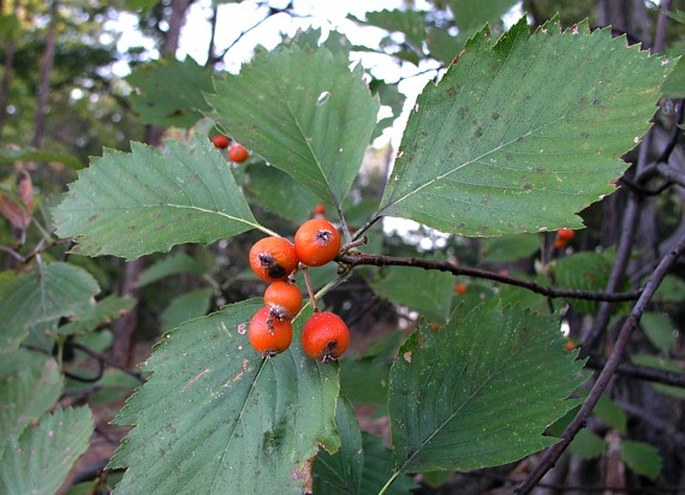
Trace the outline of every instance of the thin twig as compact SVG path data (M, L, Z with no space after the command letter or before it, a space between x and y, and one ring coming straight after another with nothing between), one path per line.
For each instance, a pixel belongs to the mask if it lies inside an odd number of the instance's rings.
M85 345L76 341L74 341L70 344L75 348L83 352L101 363L104 363L121 371L137 380L141 383L145 383L145 380L140 372L133 371L125 367L120 365L105 355L96 351Z
M585 300L619 302L636 300L642 294L640 290L620 293L610 292L597 292L573 289L558 288L542 285L532 281L514 278L503 274L477 268L456 266L449 262L435 260L405 257L397 257L382 255L375 255L356 252L341 254L336 260L341 263L350 267L362 265L383 266L408 266L448 272L456 276L467 276L494 281L509 285L520 287L551 298L560 298L581 299Z
M559 458L585 423L599 399L606 389L620 362L624 350L632 334L649 302L672 265L678 259L685 248L685 234L679 239L675 248L662 258L646 285L623 325L606 364L600 373L588 396L575 417L561 435L561 440L546 451L541 461L516 488L516 493L521 494L529 493L536 484L555 464Z
M685 374L653 367L623 362L617 366L616 373L626 377L649 381L682 388L685 388ZM602 370L606 365L606 360L599 356L592 355L586 364L587 368Z

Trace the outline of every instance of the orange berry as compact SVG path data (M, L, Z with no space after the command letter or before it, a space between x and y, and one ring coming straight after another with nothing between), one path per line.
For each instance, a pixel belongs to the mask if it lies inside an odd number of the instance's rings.
M286 350L292 341L293 331L290 320L279 320L271 316L269 308L265 307L257 311L250 321L248 328L248 338L250 343L256 351L270 357Z
M563 229L559 229L557 232L557 239L563 240L567 243L571 241L575 236L575 231L571 229L567 229L565 228Z
M349 329L340 317L330 312L317 312L305 322L302 330L301 339L302 346L305 354L314 359L324 362L337 360L340 355L344 353L348 346L350 338Z
M467 285L463 283L456 283L454 287L454 292L460 295L464 295L467 291Z
M565 344L564 346L564 350L567 351L571 351L575 349L578 345L576 342L571 339L568 339Z
M291 242L284 238L280 237L268 237L260 240L255 243L250 250L249 255L249 262L251 267L254 272L260 279L271 282L284 279L296 268L298 261L294 246Z
M229 151L229 157L231 161L238 163L242 163L248 158L249 154L248 150L243 147L243 146L239 144L234 144Z
M265 305L270 309L270 314L279 320L295 318L302 306L302 295L300 290L296 285L286 281L280 280L270 284L265 291L264 296Z
M325 213L325 205L321 203L318 203L313 209L313 213L316 215L323 216Z
M215 147L219 149L224 149L228 147L231 139L224 135L217 135L212 138L212 142Z
M558 239L555 239L553 244L554 248L558 249L562 249L566 247L567 243L565 240L557 238Z
M322 218L315 218L307 221L300 226L296 232L294 240L296 254L299 261L308 266L321 266L333 260L340 251L341 243L340 235L336 228L329 222Z

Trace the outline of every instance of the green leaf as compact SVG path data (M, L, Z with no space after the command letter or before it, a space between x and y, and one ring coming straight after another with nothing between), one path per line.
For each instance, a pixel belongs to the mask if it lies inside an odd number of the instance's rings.
M413 10L401 10L397 9L391 10L386 9L379 11L371 11L366 13L366 21L363 21L351 15L349 17L355 21L377 27L392 32L399 32L405 35L406 39L416 50L421 51L423 42L425 37L426 13Z
M355 404L362 404L385 408L387 403L388 382L390 366L388 363L370 358L364 358L362 359L343 359L340 363L341 385L341 393Z
M47 494L55 493L63 482L77 459L87 449L94 426L91 411L86 407L74 409L60 409L54 413L43 417L39 425L25 430L18 441L11 441L7 455L0 462L0 492L6 495Z
M20 369L0 379L0 443L0 459L2 458L6 446L11 439L17 440L26 427L37 420L55 404L61 395L64 385L64 378L56 362L52 359L44 359L44 363L41 368L27 367Z
M174 275L190 273L191 274L202 274L205 270L201 263L194 258L183 252L179 251L171 254L152 264L142 272L137 282L137 287L143 287L167 277Z
M487 2L483 2L479 0L450 0L450 6L456 22L461 31L476 28L481 28L485 23L498 20L512 8L517 3L516 0L492 0Z
M427 38L428 47L431 56L441 61L445 64L450 64L459 53L463 47L466 40L462 33L457 37L450 35L447 29L442 29L437 27L433 27L428 31Z
M393 461L390 450L384 445L383 440L379 437L362 431L362 440L364 456L364 465L360 493L362 495L379 493L386 483L394 469ZM409 477L404 475L400 475L393 481L388 490L384 492L387 495L406 495L418 485Z
M596 459L600 457L604 451L605 447L605 443L604 439L586 429L583 429L578 432L569 446L569 451L573 454L585 460Z
M627 415L620 407L605 394L600 397L600 398L593 410L593 414L602 420L602 422L610 427L615 429L620 433L625 434L627 427Z
M50 264L34 266L30 272L22 273L3 281L0 285L0 345L10 349L15 348L30 334L41 342L52 334L56 328L60 318L73 316L85 310L90 305L90 301L100 290L94 278L86 271L68 263L55 262Z
M661 472L663 464L663 459L657 448L650 444L644 442L628 440L621 441L621 457L629 468L636 473L654 480L658 478Z
M174 298L161 315L161 326L164 331L170 330L191 319L206 315L210 307L211 299L213 292L211 288L203 288L188 292Z
M685 299L685 281L677 276L668 274L659 286L653 298L653 301L668 303L676 303Z
M644 354L635 354L630 356L631 361L638 365L653 367L659 369L672 372L680 373L684 372L683 367L676 362L667 358ZM675 386L666 385L659 383L652 383L654 389L666 395L680 399L685 399L685 389Z
M374 291L380 296L388 299L397 304L406 306L424 315L427 319L441 323L447 321L452 310L452 300L454 292L455 278L450 273L433 270L418 270L414 267L404 267L394 266L384 270L385 274L382 278L370 281Z
M79 159L69 154L48 149L37 149L28 147L26 148L6 148L0 149L0 164L12 164L18 161L30 161L52 163L60 163L72 169L78 170L84 167Z
M680 58L672 72L668 76L663 86L663 94L664 98L669 98L673 99L685 97L685 58Z
M122 297L110 295L97 302L93 302L86 306L79 308L79 312L74 315L74 320L58 328L59 335L71 335L88 333L103 325L107 324L129 312L136 305L136 300L130 297Z
M313 51L292 46L260 54L236 76L228 74L224 80L215 80L215 94L206 94L206 99L214 109L213 116L229 134L275 166L288 173L324 202L339 204L348 192L357 173L375 125L379 104L377 99L372 97L362 81L362 68L348 69L349 63L344 53L332 53L324 48Z
M164 150L160 151L139 143L133 143L131 153L108 150L103 157L94 159L90 167L79 174L79 179L71 185L65 200L53 211L58 235L77 238L79 252L92 256L110 254L132 259L154 252L169 251L173 245L184 243L210 243L222 237L230 237L254 228L259 228L224 159L205 137L197 135L190 149L176 142L168 141Z
M337 431L341 439L341 448L334 454L329 454L324 451L318 453L314 466L314 493L324 493L329 495L340 494L362 494L360 490L364 461L362 441L362 436L357 419L350 403L343 398L339 398L337 405L335 422Z
M532 234L521 234L517 235L510 235L493 238L483 239L481 242L481 255L487 262L500 263L508 263L516 261L520 259L532 256L540 247L540 241L538 235Z
M583 364L563 350L564 341L555 318L538 316L514 307L503 308L496 299L491 299L467 312L456 311L448 323L437 332L422 324L402 348L392 367L390 381L389 407L396 464L401 472L452 470L470 470L503 464L519 459L554 443L554 439L542 436L545 428L579 402L566 398L584 380L580 370Z
M677 332L668 314L662 313L658 313L647 311L641 317L640 324L645 334L653 345L666 355L675 347L676 343Z
M623 38L612 39L608 28L590 33L585 23L563 32L549 23L531 35L524 19L495 43L485 30L470 40L457 63L452 65L437 85L429 84L418 98L406 128L394 168L381 201L380 214L406 217L445 232L484 237L583 226L575 213L615 189L610 182L627 168L619 158L646 130L664 78L674 63L642 53L636 46L627 49Z
M245 188L255 202L272 213L295 224L300 224L310 218L313 208L322 201L315 195L303 187L289 175L263 162L249 165L246 171L249 177Z
M591 291L603 291L606 287L612 268L612 257L604 253L586 252L580 252L563 258L556 263L555 280L557 287ZM569 301L577 312L591 314L596 314L599 307L599 302L575 299Z
M126 79L129 84L138 90L128 97L133 110L139 114L143 123L171 127L190 128L202 117L202 112L209 109L202 95L202 91L208 91L212 89L212 76L210 71L199 65L189 56L183 61L167 58L138 65Z
M206 317L192 320L165 335L144 370L153 372L151 377L128 401L117 417L117 423L135 425L110 462L112 468L129 467L115 493L225 494L230 493L301 493L310 475L308 461L322 445L331 452L340 446L333 426L339 384L337 367L317 363L303 355L299 345L293 344L289 350L270 359L257 354L251 347L244 332L248 321L264 303L260 298L227 306ZM304 315L296 321L297 339Z

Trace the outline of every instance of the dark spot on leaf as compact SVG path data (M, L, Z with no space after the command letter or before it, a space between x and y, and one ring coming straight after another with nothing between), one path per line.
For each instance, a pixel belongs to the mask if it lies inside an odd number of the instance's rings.
M164 230L165 226L164 224L159 224L154 228L158 231Z
M452 86L447 89L447 95L451 98L452 98L456 97L457 91L455 87Z
M479 127L477 128L476 129L474 135L477 139L478 138L482 137L483 134L482 129L483 128Z
M460 118L464 118L468 111L465 107L460 107L456 114L458 114Z
M579 97L578 102L579 105L582 106L586 105L587 101L587 96L585 95L583 95Z
M588 139L589 137L589 133L587 132L581 132L580 135L581 138L584 139Z
M510 153L504 153L506 154L504 156L505 160L510 161L514 158L513 157Z
M92 222L98 219L99 217L99 215L95 214L97 215L92 215L92 216L88 218L88 222Z
M496 120L495 121L499 119L500 115L498 112L494 112L491 116L492 120Z
M546 171L547 170L543 167L540 166L536 167L535 171L539 173L545 173Z
M130 230L136 230L137 228L137 227L134 223L133 225L129 225L127 228Z
M523 189L526 191L529 191L533 189L532 184L528 183L527 183L523 185Z

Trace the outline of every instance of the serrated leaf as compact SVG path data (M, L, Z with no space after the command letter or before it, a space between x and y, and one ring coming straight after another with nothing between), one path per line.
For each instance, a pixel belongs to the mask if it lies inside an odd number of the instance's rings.
M16 440L28 425L37 420L55 404L61 395L64 385L64 379L59 367L53 359L47 359L43 357L44 363L40 368L26 367L4 377L0 381L0 455L2 459L7 443L12 439Z
M369 358L361 359L345 359L340 362L341 386L341 393L355 404L362 404L385 408L387 403L388 382L390 366L388 363Z
M668 314L662 313L658 313L647 311L641 317L640 324L645 334L653 345L666 355L675 347L676 343L677 332L674 327Z
M123 442L110 463L111 468L129 467L114 493L201 493L205 494L246 493L301 493L310 476L308 461L317 451L319 443L332 452L340 445L334 426L335 405L338 392L337 367L320 365L302 354L299 345L293 344L289 350L270 359L258 355L250 346L244 333L247 323L264 301L255 299L231 305L206 317L193 320L167 334L145 367L153 375L128 401L117 417L117 423L136 425ZM299 333L303 317L296 324Z
M370 281L374 291L380 296L388 299L396 304L405 305L411 309L420 312L428 319L441 323L447 321L452 310L452 300L454 292L455 278L450 273L433 270L417 270L413 267L406 267L394 266L386 269L385 274L382 278Z
M554 443L553 438L541 436L546 427L579 402L566 397L582 382L581 363L563 350L563 338L554 318L540 316L512 307L503 308L496 299L491 299L464 314L458 309L447 324L437 332L422 324L402 348L392 367L390 379L389 408L396 465L401 472L478 469L514 461Z
M658 449L654 446L646 442L627 440L622 440L621 445L621 457L629 468L636 473L654 480L658 478L661 472L663 464L663 459Z
M36 265L30 272L22 273L3 281L0 285L0 341L3 347L10 349L15 348L29 335L41 342L50 336L56 328L60 318L75 315L89 306L91 298L99 292L99 288L94 278L86 271L69 263L55 262L45 265Z
M169 58L143 63L135 67L130 75L126 77L127 82L137 90L128 97L134 111L138 113L143 123L171 127L190 128L202 117L202 112L209 109L202 96L202 92L212 90L212 76L210 71L196 63L190 56L183 61ZM168 83L173 80L173 84Z
M443 29L436 27L431 27L427 34L427 38L428 48L431 56L441 61L445 64L450 64L462 49L467 39L461 31L457 37L450 35L447 29Z
M215 93L206 95L207 102L214 108L213 115L229 134L275 166L288 173L323 201L338 205L348 192L358 171L376 121L379 105L362 82L362 69L358 66L350 72L347 58L344 53L332 53L324 48L313 51L291 46L260 54L236 76L228 74L223 80L215 80Z
M685 97L685 58L681 57L673 70L668 76L663 86L663 94L664 98L671 98L673 99Z
M605 440L596 434L585 429L580 429L569 446L569 452L585 460L596 459L601 456L605 448Z
M130 297L122 297L110 295L97 302L81 307L77 313L73 316L74 321L61 326L57 329L60 335L76 335L90 332L98 328L99 326L107 324L129 312L136 305L136 300Z
M78 457L87 449L90 437L94 429L92 414L88 407L73 409L60 409L54 413L44 416L38 426L27 428L17 442L12 439L7 453L0 463L0 493L10 495L43 494L47 495L55 493L65 479Z
M213 291L209 288L203 288L185 293L172 299L170 303L161 315L161 326L164 332L170 330L191 319L206 315L209 310Z
M626 48L624 39L613 39L608 28L590 33L585 23L560 34L559 28L548 24L531 35L524 19L494 43L485 30L476 35L437 85L429 84L420 95L408 121L393 171L380 204L380 214L406 217L445 232L474 236L494 236L504 234L579 227L583 224L574 213L614 190L611 182L628 166L618 158L646 131L664 78L674 63L647 55L636 47Z
M143 271L138 279L137 284L138 287L143 287L167 277L174 275L190 273L193 274L203 274L204 268L201 263L187 254L179 251L171 254L152 264Z
M230 237L251 229L259 228L223 157L205 137L197 135L192 147L188 148L176 142L168 141L164 150L160 151L139 143L133 143L130 154L109 150L101 157L93 160L90 167L79 174L79 179L71 185L66 198L53 212L59 236L76 238L78 251L91 256L110 254L132 259L154 252L167 252L173 245L184 243L209 243L223 237Z
M362 441L362 436L357 419L350 403L342 397L338 400L335 421L337 431L341 439L341 448L334 454L329 454L324 451L318 453L314 466L314 493L323 493L331 495L338 494L361 494L360 490L364 459Z

